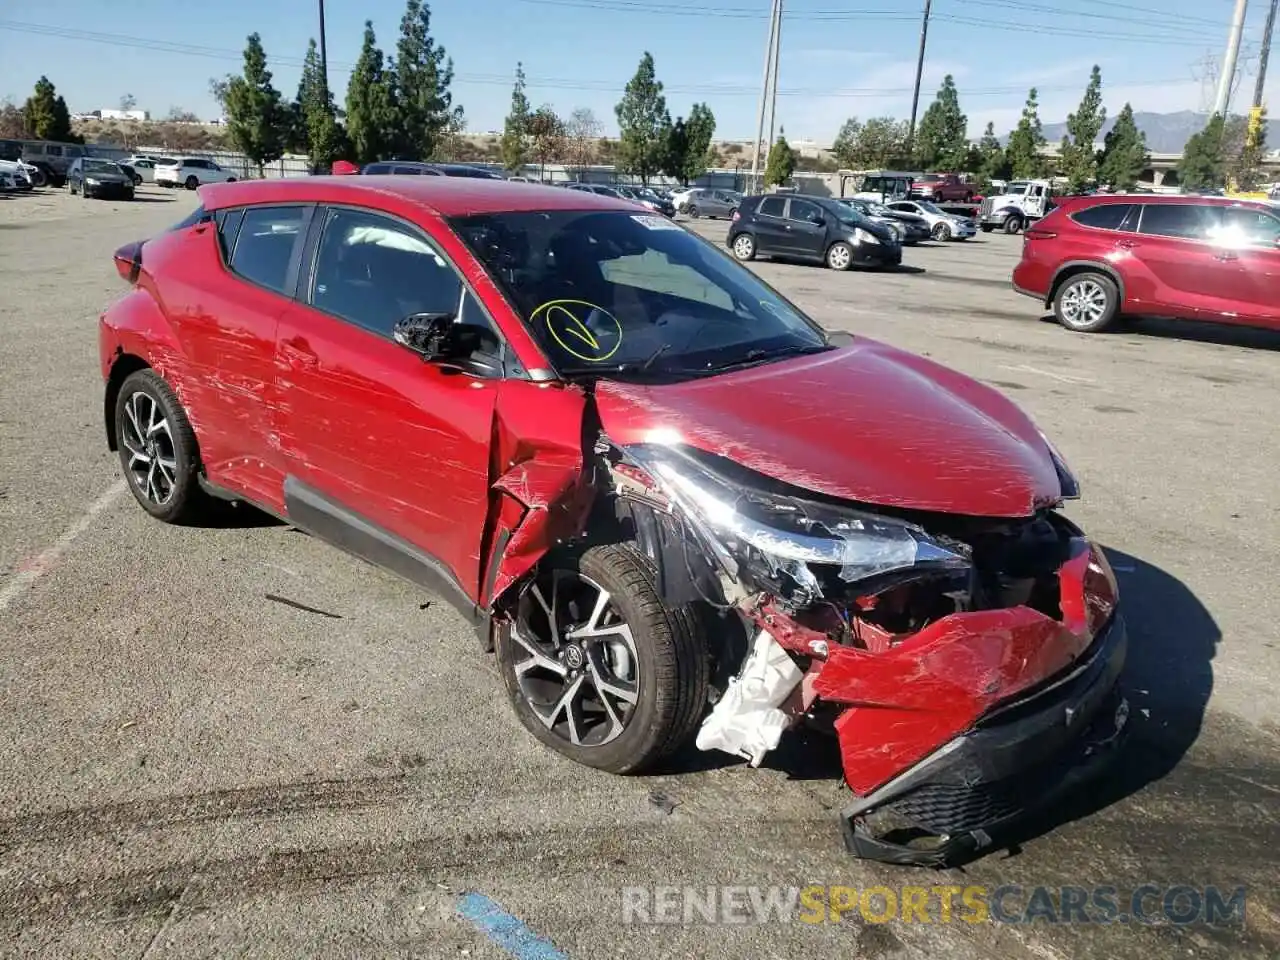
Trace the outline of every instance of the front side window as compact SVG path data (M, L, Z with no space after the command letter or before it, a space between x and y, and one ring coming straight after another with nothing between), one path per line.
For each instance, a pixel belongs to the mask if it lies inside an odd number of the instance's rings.
M789 219L810 223L818 223L823 219L821 210L816 204L798 200L792 200L790 206Z
M1231 247L1262 247L1275 248L1280 241L1280 220L1266 212L1248 207L1222 207L1222 220L1220 225L1212 231L1212 239L1220 245Z
M713 247L657 215L614 211L556 211L482 214L454 219L451 225L484 266L562 375L691 378L733 367L828 348L822 332L759 279Z
M450 264L413 229L393 219L365 211L338 209L330 211L318 248L309 300L314 307L375 333L391 338L396 323L410 315L424 313L458 316L464 285Z
M1143 206L1138 231L1143 234L1172 238L1196 240L1207 240L1221 221L1219 207L1196 204L1148 204Z
M228 260L231 270L245 279L271 290L285 295L295 244L301 242L306 216L306 208L301 206L283 207L254 207L246 208Z

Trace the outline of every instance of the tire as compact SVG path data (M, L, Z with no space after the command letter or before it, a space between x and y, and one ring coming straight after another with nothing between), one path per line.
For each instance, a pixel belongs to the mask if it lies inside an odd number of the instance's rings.
M1112 278L1100 272L1083 272L1071 276L1060 285L1054 294L1053 305L1055 317L1063 327L1074 332L1090 333L1103 331L1113 324L1119 312L1120 300L1118 287Z
M652 571L638 551L626 544L607 544L582 550L547 554L522 592L513 620L500 628L495 645L498 665L514 710L526 729L545 745L582 764L618 774L639 773L684 744L695 730L707 703L709 657L692 608L671 609L661 600L654 586ZM541 616L545 635L546 609L560 609L559 595L571 596L582 589L582 610L595 611L601 589L609 594L607 610L617 613L630 630L631 644L626 659L607 662L606 639L625 644L620 633L596 635L583 644L564 642L558 646L529 638L535 636L537 618ZM599 723L588 727L589 718L581 711L571 725L572 709L562 709L564 691L576 687L598 693L591 676L603 676L611 690L629 688L633 701L610 697L614 712L594 711ZM611 669L625 661L634 680L620 678ZM551 580L559 575L562 594L547 595ZM573 631L566 621L560 625L565 636ZM577 680L569 680L570 671L578 664ZM570 730L577 730L579 743L574 743ZM585 626L596 623L588 612ZM536 614L532 624L525 611ZM526 642L540 651L536 656Z
M952 237L952 232L950 227L945 223L938 223L931 229L931 238L936 241L943 242L949 241Z
M129 375L121 385L115 408L115 427L122 469L134 498L150 515L166 523L181 524L196 518L207 505L207 497L199 485L200 461L195 435L185 411L170 386L154 370L144 369ZM147 429L162 421L166 425L159 430ZM134 455L135 451L151 459L145 462ZM145 467L147 462L154 463L155 467ZM172 469L165 469L166 460Z
M1023 217L1014 215L1006 218L1003 224L1003 232L1009 235L1016 235L1022 232L1024 225Z
M69 196L74 196L76 192L74 183L68 181L67 188Z
M194 175L189 175L184 184L186 189L190 191L194 191L198 188L199 184L198 178Z
M825 258L825 262L828 268L839 271L846 271L853 265L853 251L849 244L842 241L837 241L828 248Z
M757 248L755 240L751 234L743 232L738 234L732 241L731 250L735 258L743 263L754 260L757 254Z
M980 227L981 231L985 233L990 233L994 230L994 226L989 224L981 224Z
M225 182L229 183L236 182L237 177L229 177Z
M963 203L967 204L971 204L973 201L973 193L966 193L963 199Z
M48 173L42 168L37 166L34 171L30 174L33 187L43 187L47 185L49 181Z
M689 217L693 219L699 219L700 213L696 205L691 205L687 207L686 212Z

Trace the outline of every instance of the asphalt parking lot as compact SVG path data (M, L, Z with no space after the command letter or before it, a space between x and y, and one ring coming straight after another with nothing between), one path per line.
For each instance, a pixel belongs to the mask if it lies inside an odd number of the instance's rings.
M878 868L848 858L834 818L844 796L834 768L791 744L759 769L694 754L660 777L620 778L579 767L541 748L520 728L470 630L445 604L307 537L264 519L213 529L177 529L151 521L130 499L103 439L96 317L123 290L110 251L182 219L196 199L147 187L133 204L79 200L57 190L0 199L0 650L0 952L7 956L92 957L549 957L548 947L511 933L510 915L569 957L856 958L1277 957L1280 953L1280 695L1279 519L1274 394L1280 379L1280 335L1143 322L1113 335L1077 336L1037 319L1038 307L1007 288L1020 240L997 235L906 250L903 271L846 273L764 262L754 268L821 322L914 349L994 385L1026 407L1077 471L1085 497L1068 512L1111 550L1129 620L1135 732L1126 762L1076 806L1055 811L1056 829L955 873ZM839 923L639 924L622 921L624 887L957 885L1133 888L1145 884L1248 889L1245 926L1115 923L871 922L855 911ZM477 921L464 894L480 893L502 906L501 922ZM693 229L722 240L725 224L699 220Z

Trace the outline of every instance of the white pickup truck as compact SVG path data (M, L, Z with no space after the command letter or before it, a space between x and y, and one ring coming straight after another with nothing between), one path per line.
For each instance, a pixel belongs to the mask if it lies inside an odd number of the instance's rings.
M1051 185L1047 180L1017 180L1008 182L998 194L984 198L979 208L978 223L984 233L999 229L1008 234L1019 234L1030 223L1042 218L1052 208Z

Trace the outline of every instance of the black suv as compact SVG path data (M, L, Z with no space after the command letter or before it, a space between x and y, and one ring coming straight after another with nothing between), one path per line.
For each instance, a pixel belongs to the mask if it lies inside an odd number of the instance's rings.
M735 257L741 261L750 261L758 255L822 262L832 269L846 270L854 265L897 266L902 260L901 245L889 229L865 218L852 209L830 198L804 195L771 194L744 197L734 215L726 242Z
M504 179L497 174L487 169L464 164L430 163L414 161L381 161L366 165L360 172L366 175L414 175L464 177L482 179Z

